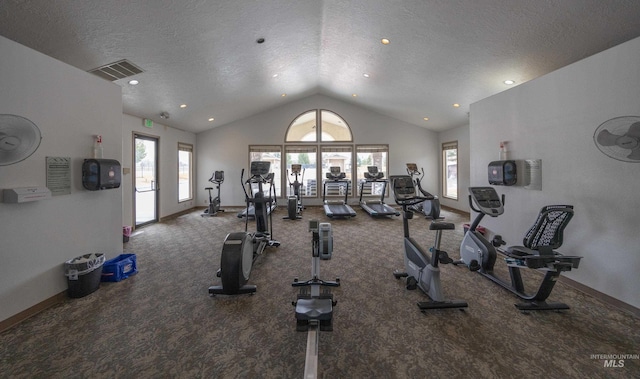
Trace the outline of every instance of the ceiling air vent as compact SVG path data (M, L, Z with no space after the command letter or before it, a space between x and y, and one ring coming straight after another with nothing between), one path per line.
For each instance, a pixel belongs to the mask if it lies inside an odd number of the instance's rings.
M135 75L144 72L132 63L125 59L100 67L90 70L89 73L92 73L104 79L109 81L113 81L121 79Z

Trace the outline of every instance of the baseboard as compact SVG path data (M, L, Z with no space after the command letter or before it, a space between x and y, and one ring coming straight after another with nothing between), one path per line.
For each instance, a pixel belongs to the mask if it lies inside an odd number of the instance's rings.
M576 281L571 279L564 276L560 276L559 281L579 291L589 295L597 299L602 301L606 304L627 312L637 317L640 317L640 309L622 301L598 291Z
M193 208L186 209L182 211L166 216L160 218L159 221L159 222L163 222L168 220L176 218L185 214L191 213L192 212L198 209L200 207L191 207Z
M65 290L23 311L0 322L0 332L3 332L31 317L49 308L66 300L67 298L67 291Z

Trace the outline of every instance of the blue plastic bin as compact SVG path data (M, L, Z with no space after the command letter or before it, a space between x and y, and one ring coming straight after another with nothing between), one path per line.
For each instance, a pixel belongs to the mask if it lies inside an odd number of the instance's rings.
M135 254L122 254L114 258L106 261L103 265L101 279L102 282L118 282L131 276L137 273L137 259Z

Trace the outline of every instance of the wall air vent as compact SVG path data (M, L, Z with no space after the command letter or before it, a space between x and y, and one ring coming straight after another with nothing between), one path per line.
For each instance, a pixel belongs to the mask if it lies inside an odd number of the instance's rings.
M121 79L135 75L144 71L139 68L132 63L125 59L106 65L87 71L96 75L104 79L109 81L113 81Z

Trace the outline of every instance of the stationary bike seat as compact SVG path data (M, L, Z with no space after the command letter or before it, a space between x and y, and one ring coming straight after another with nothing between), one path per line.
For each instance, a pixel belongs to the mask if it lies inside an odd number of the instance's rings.
M438 221L435 221L430 224L429 230L454 230L455 228L455 224L451 223Z

